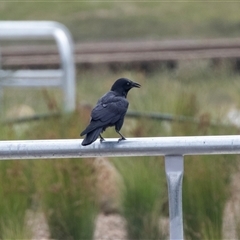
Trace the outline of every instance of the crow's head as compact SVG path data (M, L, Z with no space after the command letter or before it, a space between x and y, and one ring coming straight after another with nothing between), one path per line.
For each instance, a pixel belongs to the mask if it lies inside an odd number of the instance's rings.
M126 78L121 78L117 80L116 80L111 89L111 91L113 91L119 93L121 95L126 97L129 90L134 87L139 88L141 87L141 85Z

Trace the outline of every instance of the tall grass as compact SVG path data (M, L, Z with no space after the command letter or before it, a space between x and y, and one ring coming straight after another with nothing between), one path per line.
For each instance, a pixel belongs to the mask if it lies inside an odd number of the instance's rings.
M96 215L97 209L95 202L94 179L92 175L92 170L90 164L88 165L85 161L87 160L74 160L67 159L63 160L53 160L50 164L49 161L42 162L38 164L40 169L39 171L42 176L39 180L40 181L39 186L40 203L42 208L46 214L51 233L51 237L55 239L92 239L94 227L94 219Z
M108 90L114 80L123 75L142 84L142 88L132 90L128 97L130 102L129 110L164 112L201 118L200 124L159 122L146 119L127 119L122 131L127 137L193 135L238 134L239 130L235 128L210 127L209 120L226 121L226 115L231 107L239 107L240 97L240 76L223 66L212 69L209 61L186 61L180 63L177 69L171 72L163 68L146 73L142 71L120 70L114 73L101 66L90 71L80 71L78 75L77 88L78 111L72 114L31 124L24 125L0 125L0 140L30 139L79 138L79 133L87 124L89 117L89 110L85 104L94 105L100 96ZM0 2L0 14L2 20L50 20L59 21L68 26L76 41L86 41L140 39L196 38L229 37L239 36L239 3L220 2L217 6L213 3L197 1L173 3L141 3L133 2L115 3L105 2L63 1L58 3L52 2L6 2ZM25 225L26 209L41 210L46 214L52 238L63 239L91 239L93 235L94 217L97 213L95 198L94 172L91 165L91 159L81 160L64 159L60 160L16 161L1 161L0 166L0 239L29 239L31 235ZM222 212L228 193L229 178L234 170L236 156L191 156L185 158L185 172L183 184L183 211L186 239L221 239ZM129 239L155 239L163 237L158 227L158 219L167 213L166 199L167 191L162 158L146 157L142 158L117 158L113 161L124 178L125 186L123 197L123 214L127 221ZM46 100L46 91L32 91L20 89L7 89L4 93L5 112L1 112L1 118L5 117L12 106L23 103L33 108L37 113L51 110L52 102L56 111L61 108L61 95L56 91L47 91L50 98ZM105 137L114 136L114 130L105 132ZM16 129L21 129L17 134Z
M159 230L159 219L161 212L162 205L166 199L166 194L165 181L163 181L163 161L159 158L134 158L130 159L118 159L114 161L123 177L125 182L125 186L123 204L123 215L126 219L128 223L127 227L129 239L158 239L162 236Z
M9 162L5 162L1 162L0 173L0 186L1 184L0 193L0 238L3 239L24 238L28 238L29 235L25 227L25 218L26 210L30 205L32 193L32 186L31 182L28 182L28 178L29 168L24 162L14 161Z
M133 89L129 94L130 110L165 112L193 117L199 117L203 120L198 124L186 123L170 123L142 118L138 119L127 119L122 130L126 137L188 135L234 134L239 132L236 128L210 127L209 120L223 120L229 108L239 100L238 87L239 76L225 71L216 72L203 63L201 71L197 68L189 75L182 69L187 67L183 66L173 73L164 70L148 73L123 70L117 73L101 69L101 79L95 81L99 71L87 71L80 75L77 83L78 107L75 113L52 119L42 120L28 125L28 129L16 135L14 125L4 125L1 129L1 139L38 139L79 138L79 134L89 121L89 104L94 105L99 97L109 89L113 81L120 76L125 76L138 82L142 85L142 89ZM91 239L93 235L94 219L98 211L95 199L95 179L91 159L67 159L59 160L18 161L0 162L0 179L2 186L0 193L1 198L0 207L0 217L2 238L17 236L30 236L24 225L25 211L30 208L42 210L46 214L51 233L51 237L59 239ZM235 156L218 156L192 157L188 156L185 161L185 170L183 190L183 211L186 239L206 239L221 238L222 212L227 197L229 180L235 161ZM163 159L155 157L143 157L139 158L114 158L114 163L123 177L125 185L123 196L123 208L122 215L126 218L129 239L157 239L163 237L158 225L160 218L168 214L166 179L165 181ZM114 130L109 130L103 134L108 137L116 137ZM6 97L11 99L13 93L8 90ZM223 93L226 101L218 99ZM60 99L56 99L60 107ZM225 106L221 108L223 101Z
M39 199L38 205L39 204L46 214L51 233L51 237L58 239L91 239L93 235L94 225L94 221L97 211L97 204L95 200L95 182L94 171L91 159L59 159L57 160L46 160L35 163L35 168L37 168L38 179L36 179L36 189ZM79 119L79 113L76 112L68 116L46 122L44 121L39 124L34 132L36 133L40 130L39 134L43 136L54 138L76 138L79 134L79 126L76 124Z
M233 157L220 156L202 157L195 156L190 158L188 157L185 161L185 173L183 188L183 207L185 226L185 233L189 239L221 239L222 215L225 202L229 193L227 189L228 180L227 161L225 160L233 160Z
M60 159L56 160L39 160L35 161L29 160L18 160L1 162L0 167L0 182L1 186L0 191L0 239L31 239L31 229L27 229L26 224L26 213L28 209L44 212L49 225L51 238L60 239L91 239L93 235L94 221L97 211L97 205L95 201L95 184L94 171L91 164L91 159L85 160ZM14 137L20 137L21 139L52 138L75 138L79 133L79 127L76 123L79 119L79 112L56 119L51 119L33 124L30 124L28 129L20 136L15 133L11 126L2 125L2 139L14 139ZM74 125L75 130L70 128Z

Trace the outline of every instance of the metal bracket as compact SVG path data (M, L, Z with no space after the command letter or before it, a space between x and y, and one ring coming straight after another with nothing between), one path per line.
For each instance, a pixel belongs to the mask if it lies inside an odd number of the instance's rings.
M170 240L183 240L183 229L182 208L182 183L184 168L183 160L184 162L184 160L182 155L177 155L175 156L165 156L165 169L167 177L168 188L169 204L170 226Z

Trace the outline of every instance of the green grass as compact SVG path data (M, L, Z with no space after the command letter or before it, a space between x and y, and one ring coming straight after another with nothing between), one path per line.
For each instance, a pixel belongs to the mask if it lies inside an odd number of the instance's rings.
M0 221L1 239L29 239L31 235L25 224L26 216L26 212L29 208L34 211L44 211L50 228L51 237L57 239L91 239L93 234L94 220L98 210L95 198L95 178L93 172L92 159L75 159L64 159L52 160L51 159L34 161L30 160L17 161L19 160L1 162L0 169L0 181L1 185L0 194ZM22 139L51 138L71 138L71 132L73 137L77 138L76 132L79 132L79 127L76 123L80 116L76 113L57 119L52 119L45 121L41 121L32 125L30 124L27 130L19 136L11 126L1 125L2 132L1 139L14 139L18 137ZM68 130L73 124L75 128L73 132Z
M229 194L228 188L227 186L229 182L229 169L233 162L234 157L224 156L220 156L202 157L197 156L193 157L187 157L185 161L185 172L183 188L183 207L185 227L185 234L191 239L221 239L222 215L225 203ZM199 219L206 219L203 221L199 221Z
M2 162L0 169L0 185L1 183L0 196L1 200L0 205L0 239L12 239L13 237L22 238L27 238L28 234L25 228L25 218L26 210L29 205L32 193L32 186L31 182L28 182L27 176L29 173L29 169L27 165L21 162L17 161L10 162Z
M92 239L94 226L94 219L96 215L97 209L94 198L94 182L91 178L91 167L85 162L88 160L73 160L68 159L64 160L55 160L49 164L49 161L42 162L38 164L44 178L40 178L39 186L41 199L40 203L45 213L46 213L51 233L51 237L55 239Z
M233 73L229 68L217 69L211 68L211 62L207 61L181 62L178 69L173 72L160 68L150 74L146 74L143 72L124 70L114 73L105 68L99 69L99 68L86 71L81 71L77 76L77 84L76 89L78 104L87 103L93 105L96 103L99 97L109 90L111 85L114 80L122 76L127 77L142 84L142 89L134 89L128 96L130 103L129 110L133 110L153 112L164 112L174 114L178 114L180 110L176 109L182 106L176 106L176 101L181 105L180 99L184 100L184 96L186 95L195 99L196 110L192 116L199 117L207 113L210 117L219 121L224 121L224 117L232 106L238 107L240 98L240 77L237 73ZM4 95L4 116L8 116L7 111L19 103L25 104L31 107L39 113L49 112L55 110L55 111L62 108L61 102L62 98L60 91L56 89L42 89L38 90L30 89L6 88ZM183 115L189 115L186 111ZM158 100L155 99L158 95ZM39 99L36 101L33 99Z
M141 84L142 89L133 89L128 96L130 103L129 109L147 112L162 112L200 118L200 124L174 123L144 119L126 119L122 133L128 137L203 135L238 134L239 130L234 127L210 127L209 120L224 122L228 111L232 106L239 107L240 97L240 76L233 72L229 63L225 62L219 67L212 67L211 61L204 60L200 61L182 61L176 70L170 71L160 66L147 74L141 71L119 69L115 73L100 65L96 68L87 71L80 69L77 75L77 109L75 113L57 118L26 124L10 125L0 125L0 140L35 139L79 138L80 131L88 124L89 112L83 105L89 104L93 106L101 95L108 91L114 80L122 76L127 77ZM239 37L239 2L163 2L159 3L141 2L86 2L81 1L41 2L37 1L27 2L18 1L13 2L1 1L0 6L1 20L52 20L61 22L69 28L75 41L88 41L144 39ZM28 239L30 234L24 223L26 209L41 210L46 214L52 238L59 239L91 239L93 235L94 221L98 211L95 193L95 173L92 167L92 159L57 159L59 160L15 161L2 161L0 165L0 239ZM185 171L183 183L183 204L184 230L186 239L221 239L222 216L224 205L229 194L229 185L230 177L237 169L237 156L220 156L189 156L185 158ZM125 186L123 192L123 206L122 215L126 218L128 233L131 239L154 239L163 237L157 226L159 217L168 216L167 191L163 157L142 157L140 158L114 158L113 162L123 177ZM61 108L61 93L55 89L47 90L11 89L4 90L4 102L1 118L7 117L9 109L20 104L28 105L38 113L55 111ZM112 128L103 135L109 137L118 137Z
M239 99L240 79L239 75L226 69L212 69L210 61L195 61L182 63L177 70L173 72L159 69L149 75L144 73L124 70L114 74L108 71L91 71L79 74L79 81L77 87L78 98L80 102L88 102L94 105L97 101L99 96L103 95L109 88L114 80L121 76L124 76L138 82L142 85L142 89L133 89L128 97L130 102L129 109L152 112L165 112L173 114L179 114L181 110L182 101L185 101L185 96L193 98L196 106L191 106L195 109L191 116L199 117L205 114L209 114L211 118L215 119L219 121L224 121L224 117L232 106L238 106ZM92 84L94 84L94 94L87 94L92 91ZM102 78L94 79L99 74ZM183 112L184 115L190 115L186 112Z
M239 36L238 2L201 2L197 1L185 2L139 2L105 2L67 1L55 2L57 1L45 2L34 1L28 2L16 1L12 2L2 1L0 4L0 12L1 20L52 20L61 22L67 26L73 35L75 40L82 41L112 40L137 39L195 38L228 37L235 37Z
M57 118L44 120L30 124L27 129L19 135L15 131L14 125L4 125L1 129L1 139L36 139L79 138L79 132L87 125L89 118L89 112L83 107L86 103L94 105L99 97L109 89L113 81L119 76L126 76L140 83L142 88L133 90L129 93L130 109L142 111L149 111L164 112L195 117L207 115L209 119L221 119L226 113L228 108L239 101L238 86L239 76L231 73L226 69L217 71L210 69L207 63L198 63L200 69L192 64L192 72L187 74L183 69L190 66L182 66L176 71L159 70L148 75L140 72L122 70L116 74L108 70L79 72L77 85L78 109L75 113ZM22 223L24 216L26 209L36 207L43 210L46 214L53 238L76 239L91 239L93 233L94 219L97 213L97 205L95 201L94 174L92 170L91 159L81 160L65 159L58 160L24 161L3 162L0 166L2 180L7 177L8 181L2 181L2 190L10 191L9 195L2 193L5 199L0 206L2 213L4 229L9 229L15 221ZM236 164L236 156L198 156L186 158L183 193L183 211L186 239L206 239L221 238L222 213L228 192L229 177ZM145 157L143 158L117 158L113 161L123 177L125 185L123 196L123 216L127 219L128 233L131 238L140 239L148 238L155 239L162 236L158 229L158 219L162 216L168 216L168 208L166 204L167 190L164 169L163 158ZM224 128L210 127L207 121L200 124L178 123L169 123L143 119L127 119L121 132L129 137L192 135L237 134L238 130L234 128ZM21 223L16 231L12 230L16 235L22 233L28 234ZM110 128L103 136L110 137L118 137L114 131ZM21 174L7 175L9 168L17 169ZM6 91L5 97L11 100L11 96L17 96L15 92ZM29 92L24 95L26 99L31 98L34 93ZM49 102L55 102L56 95L50 95ZM22 196L18 187L23 185L24 192ZM225 98L220 101L218 94L224 94ZM45 95L39 94L34 97L39 97L38 101ZM33 100L33 106L37 110L38 105ZM47 103L44 110L49 111L48 105ZM224 100L225 108L221 110ZM21 99L24 103L24 97L20 95ZM60 99L56 99L60 107ZM97 73L101 76L96 79ZM32 105L27 100L26 104ZM39 109L43 109L40 103Z
M166 199L166 191L164 178L163 161L161 158L151 158L132 158L130 162L129 159L115 159L114 162L120 171L125 181L125 186L123 199L123 215L126 219L128 223L127 227L129 239L158 239L162 236L158 227L159 221L159 217L161 213L161 209Z

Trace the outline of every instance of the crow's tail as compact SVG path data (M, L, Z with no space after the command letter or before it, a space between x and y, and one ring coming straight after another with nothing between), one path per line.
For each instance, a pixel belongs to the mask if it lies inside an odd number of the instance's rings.
M82 145L85 146L90 144L94 142L99 136L103 129L102 128L98 128L94 130L88 133L87 133L85 138L82 142Z

